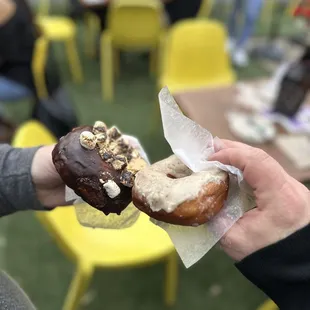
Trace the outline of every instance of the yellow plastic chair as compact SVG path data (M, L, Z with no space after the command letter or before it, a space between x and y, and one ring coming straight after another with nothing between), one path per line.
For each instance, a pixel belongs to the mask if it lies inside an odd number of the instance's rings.
M114 95L114 74L118 72L118 58L117 51L121 50L130 51L151 50L150 71L155 74L157 66L156 61L157 56L156 54L163 31L163 22L162 18L163 14L163 8L161 2L157 0L119 0L112 1L109 7L108 20L108 29L101 34L101 67L102 95L105 100L112 100Z
M233 84L236 78L230 62L229 56L226 49L226 43L227 35L224 27L220 22L209 20L192 20L182 21L171 28L163 44L162 50L159 87L168 86L172 93L185 90L190 90L205 87L209 87L229 85ZM183 42L186 37L186 44Z
M87 288L96 268L118 268L140 266L161 261L166 261L165 291L164 296L167 305L174 305L176 297L178 266L178 260L172 244L167 234L158 227L152 224L147 216L142 213L137 222L132 227L121 230L95 229L83 227L78 222L75 213L74 207L61 207L49 212L36 212L37 217L43 225L54 238L57 243L64 253L74 260L77 264L77 268L64 304L63 310L72 310L77 309L80 300ZM16 147L30 147L40 145L45 145L55 143L55 139L50 132L46 129L37 121L29 121L18 129L12 143Z
M77 31L76 26L73 20L65 16L49 16L48 14L50 6L50 0L40 0L38 10L38 15L36 19L36 22L46 39L52 42L64 42L67 54L67 57L73 78L75 82L83 82L83 75L76 42L77 40Z
M257 310L277 310L279 309L275 303L271 300L267 300L267 301L262 304L262 305L257 308Z
M84 44L85 52L86 56L90 58L94 58L96 54L96 45L97 35L100 34L100 21L97 15L96 14L89 11L84 13L84 29L83 27L84 33Z
M162 39L160 51L160 62L158 86L159 90L167 85L171 93L193 90L201 88L225 86L233 84L236 80L236 76L232 68L226 47L227 37L226 31L223 25L219 22L211 20L197 19L190 19L178 23L170 28L167 35ZM157 130L160 118L160 112L158 104L158 100L156 100L154 114L155 116L152 121L150 127L151 134ZM186 44L184 44L184 38L186 38Z
M32 62L32 70L34 78L34 82L38 97L42 99L47 98L48 94L45 76L45 71L48 54L48 47L49 43L48 41L45 37L41 36L36 40L35 45Z
M200 18L205 17L209 17L211 13L214 4L214 0L203 0L200 8L198 13L198 17Z

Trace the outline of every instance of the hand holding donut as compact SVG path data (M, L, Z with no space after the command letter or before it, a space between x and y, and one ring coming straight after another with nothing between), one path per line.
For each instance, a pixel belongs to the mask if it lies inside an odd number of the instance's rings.
M279 163L263 151L237 142L223 140L224 147L212 156L210 160L216 161L239 168L243 173L245 179L253 189L256 200L257 208L248 212L238 221L235 224L221 240L221 244L225 252L234 259L239 261L256 251L283 239L310 223L310 197L309 190L303 185L286 173Z

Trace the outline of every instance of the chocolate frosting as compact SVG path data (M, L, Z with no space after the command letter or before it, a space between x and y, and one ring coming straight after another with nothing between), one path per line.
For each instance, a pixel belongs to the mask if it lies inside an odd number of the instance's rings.
M68 134L60 139L58 143L55 147L52 154L54 164L57 171L66 185L72 189L79 196L86 202L92 206L100 210L107 215L111 213L119 214L128 206L131 201L131 196L132 188L125 186L121 183L121 172L114 169L110 163L103 160L99 153L99 147L97 146L92 151L81 146L80 141L80 134L84 131L92 131L93 127L89 126L83 126L74 129ZM119 187L121 191L119 195L113 199L108 196L102 184L109 180L114 181Z

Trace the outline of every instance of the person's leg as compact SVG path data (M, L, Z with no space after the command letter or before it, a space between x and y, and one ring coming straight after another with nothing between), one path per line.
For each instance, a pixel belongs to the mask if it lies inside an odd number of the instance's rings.
M97 15L99 17L100 21L101 31L105 30L107 25L106 24L107 20L108 6L103 6L105 7L95 8L90 10Z
M236 44L238 48L245 48L247 43L249 39L252 35L255 29L256 22L258 19L260 15L263 2L263 0L248 0L246 1L245 14L245 20L243 30L241 35Z
M196 17L199 11L202 1L203 0L175 0L165 4L165 10L169 18L169 20L170 24L174 24L179 21L184 19Z
M13 101L21 99L32 96L32 94L31 90L24 86L12 80L8 79L5 77L0 75L0 101Z
M84 13L85 13L85 9L84 8L81 4L79 0L70 0L70 10L69 14L71 18L76 19L82 18Z
M259 17L262 8L263 0L247 0L245 10L245 18L243 28L241 35L235 44L235 49L233 55L233 62L238 66L244 67L248 65L248 55L246 49L248 41L252 35L255 28L256 21Z
M237 36L236 24L238 23L238 16L241 12L242 13L243 4L243 0L235 0L233 4L233 6L228 22L228 30L229 36L231 39L235 39Z

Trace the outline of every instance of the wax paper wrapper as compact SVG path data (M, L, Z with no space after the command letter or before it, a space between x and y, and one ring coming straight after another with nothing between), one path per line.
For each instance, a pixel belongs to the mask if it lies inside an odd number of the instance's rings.
M191 266L201 259L223 236L246 211L254 207L255 204L252 191L243 179L241 171L234 167L215 162L208 161L208 157L214 153L214 149L215 143L219 143L220 139L214 139L210 132L185 116L180 110L174 99L167 88L163 88L159 94L159 99L165 138L170 145L174 154L187 166L194 172L205 171L215 166L230 173L230 180L228 198L220 212L211 220L206 224L195 227L188 227L173 225L153 220L154 223L164 229L170 237L180 257L187 268Z
M87 227L95 228L116 229L120 229L127 228L133 225L137 220L141 212L131 203L120 215L114 214L110 214L107 216L102 212L92 207L88 204L83 201L70 187L66 187L66 201L72 203L75 207L77 218L80 224ZM131 136L123 135L124 138L128 140L130 144L140 152L141 158L142 156L149 165L149 160L147 156L138 139Z

